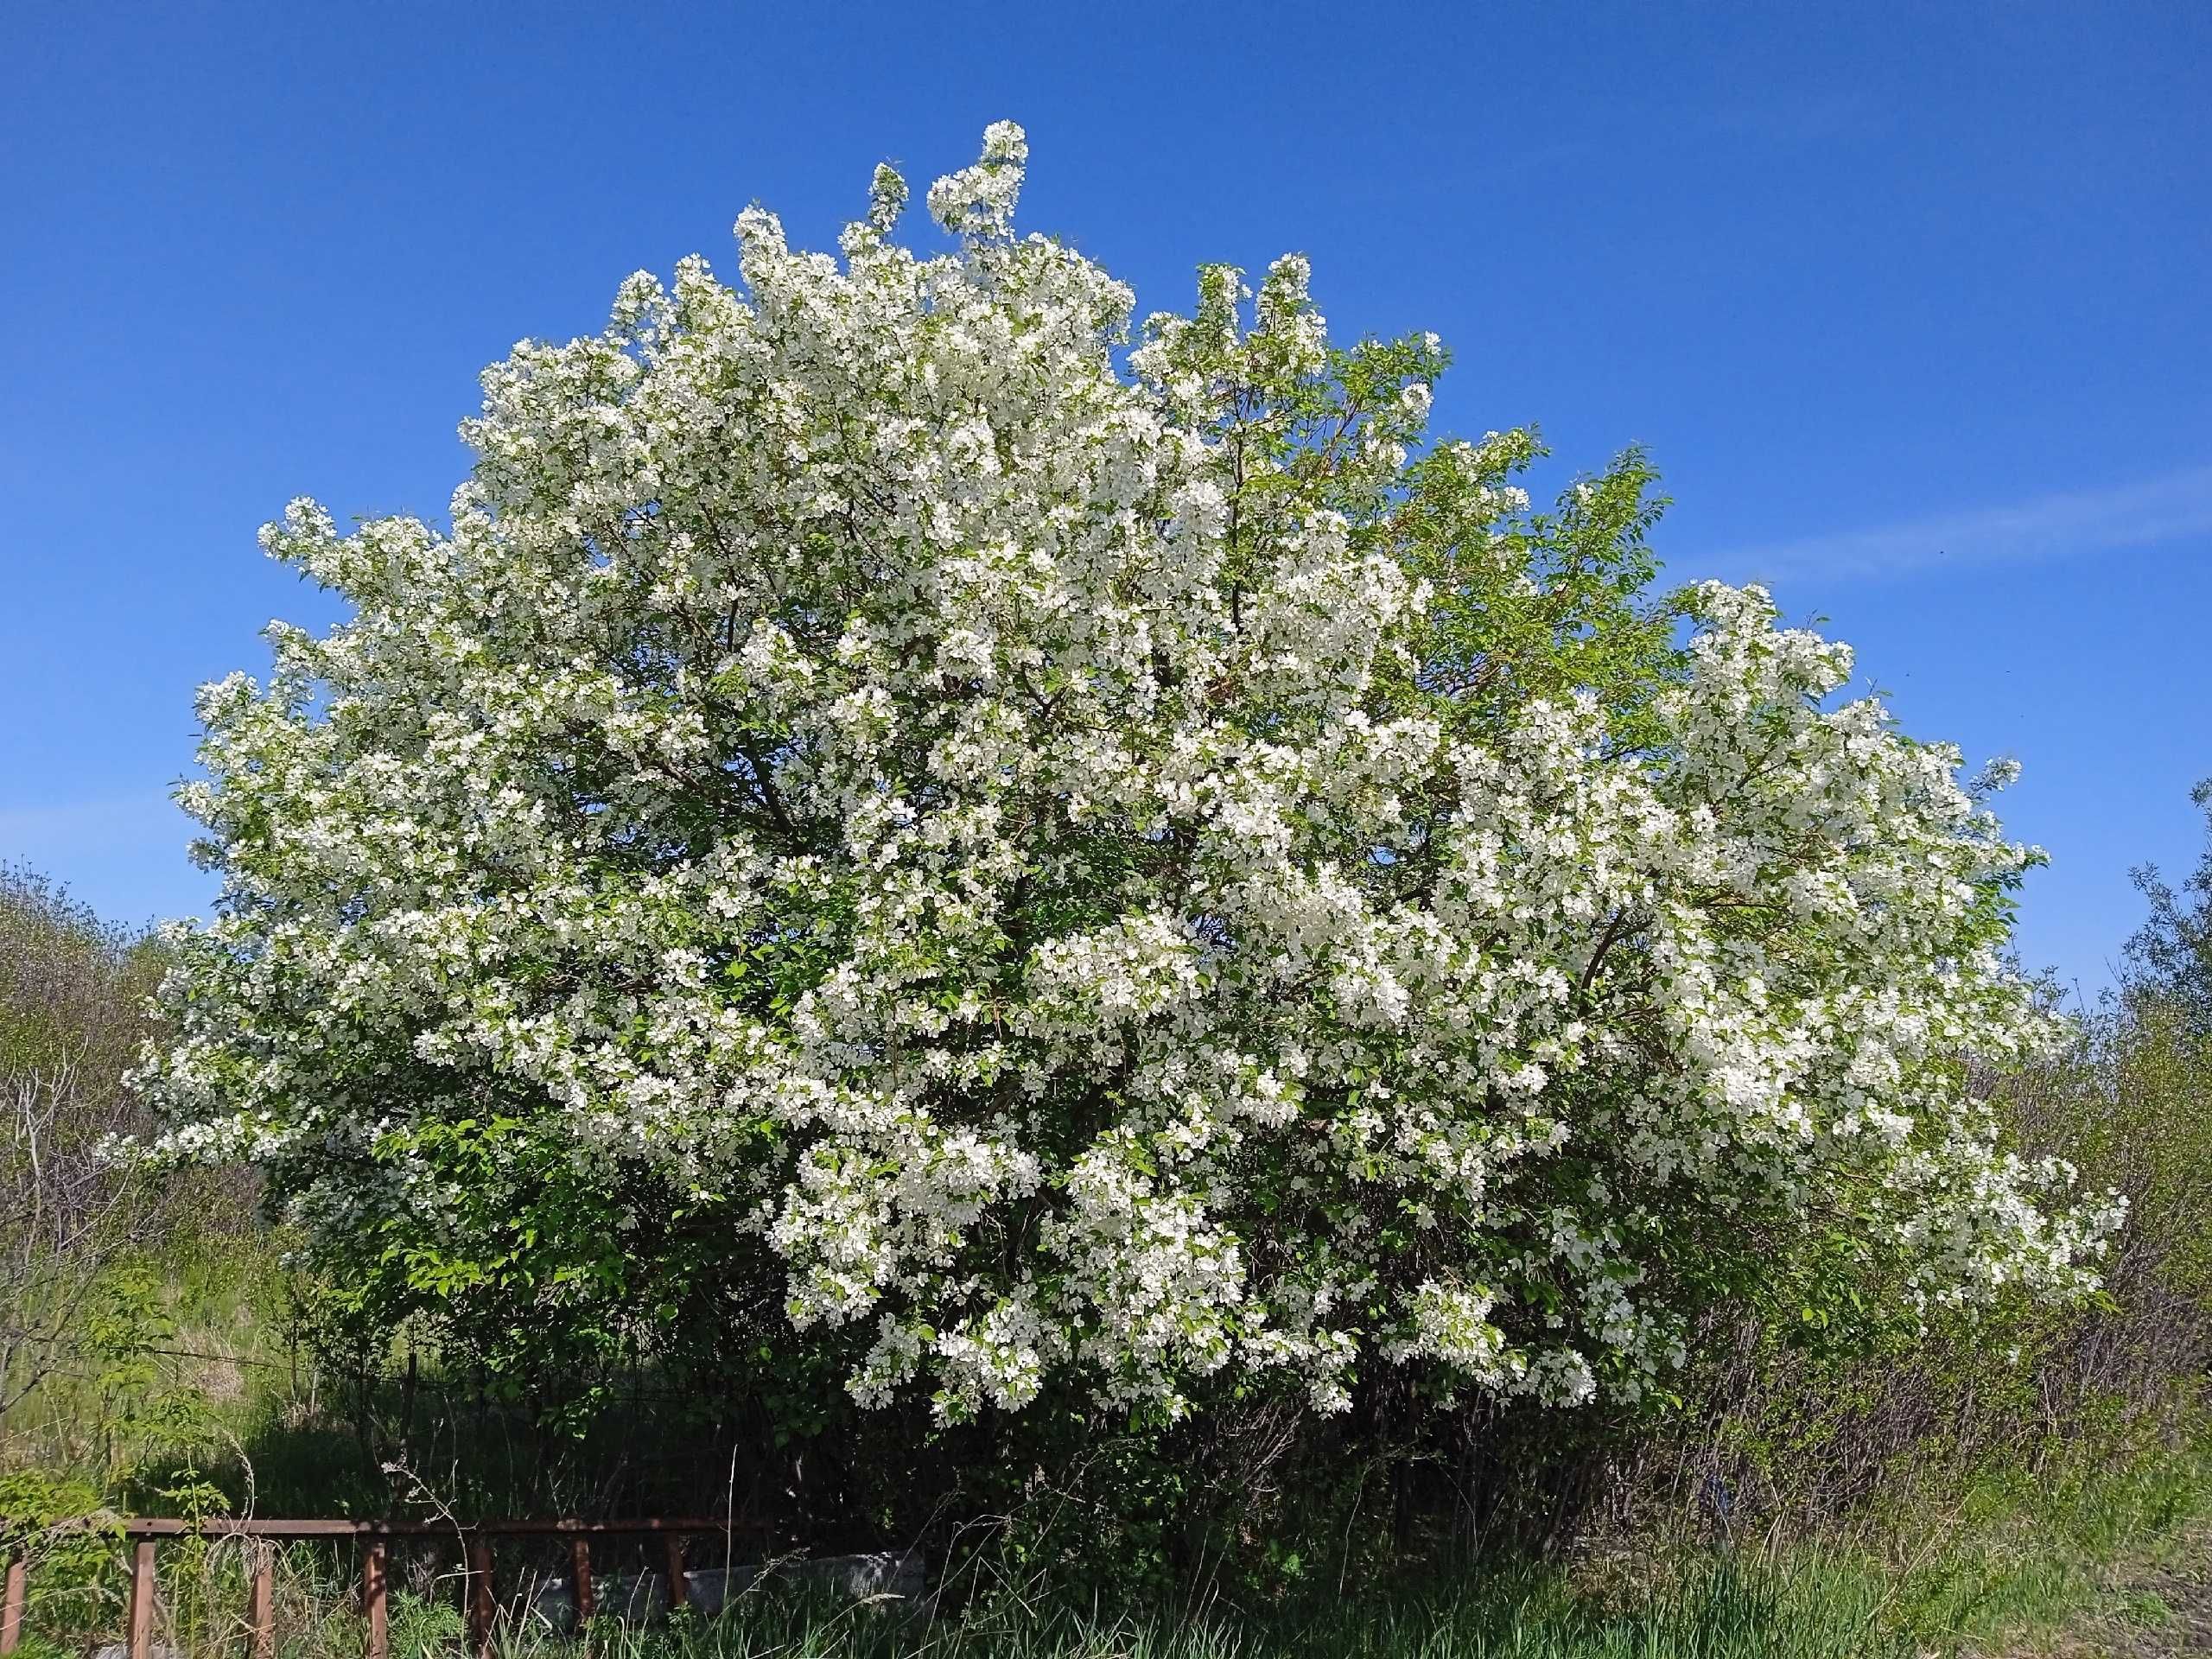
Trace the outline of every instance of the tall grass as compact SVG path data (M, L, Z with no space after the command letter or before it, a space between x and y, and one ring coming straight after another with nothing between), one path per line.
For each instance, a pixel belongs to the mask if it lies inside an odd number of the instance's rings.
M2174 1617L2212 1618L2212 1451L2105 1465L2082 1459L2050 1478L1991 1475L1940 1510L1897 1510L1843 1534L1739 1541L1620 1536L1560 1560L1469 1560L1449 1571L1423 1568L1346 1596L1317 1578L1259 1593L1216 1582L1164 1596L1117 1597L1109 1586L1073 1595L995 1550L970 1557L919 1603L839 1601L774 1576L737 1598L721 1618L594 1622L581 1643L529 1612L531 1579L558 1570L553 1548L504 1548L499 1566L505 1599L496 1642L503 1659L741 1659L773 1655L842 1659L1006 1655L1011 1659L1215 1659L1216 1655L1424 1659L1498 1655L1672 1659L1672 1656L1924 1656L2043 1650L2098 1651L2170 1627ZM163 1544L158 1639L187 1659L235 1659L245 1636L244 1555L235 1542ZM282 1659L358 1659L364 1649L356 1547L296 1542L281 1550L277 1605ZM391 1652L398 1659L450 1659L466 1650L457 1546L436 1541L393 1546ZM92 1575L42 1589L33 1605L34 1653L50 1659L120 1634L124 1585L119 1549ZM626 1570L612 1550L601 1570Z
M504 1659L575 1659L582 1649L610 1659L753 1659L780 1655L823 1659L908 1659L908 1656L1023 1659L1229 1659L1230 1656L1312 1656L1313 1659L1445 1659L1452 1656L1904 1656L1920 1651L1909 1633L1887 1624L1880 1579L1814 1562L1782 1569L1717 1560L1677 1575L1622 1605L1581 1594L1556 1570L1533 1570L1358 1600L1319 1600L1253 1613L1216 1604L1118 1612L1060 1604L1001 1605L962 1617L928 1607L866 1603L838 1605L789 1592L753 1594L712 1620L687 1614L651 1625L594 1621L583 1643L518 1621L503 1626L494 1645ZM353 1659L362 1651L362 1624L346 1611L345 1585L295 1567L277 1600L282 1659ZM236 1567L210 1564L188 1597L173 1596L157 1638L191 1659L236 1655L245 1633ZM452 1599L406 1592L393 1598L390 1650L399 1659L454 1654L466 1639ZM29 1650L35 1659L58 1659L65 1643L35 1630Z

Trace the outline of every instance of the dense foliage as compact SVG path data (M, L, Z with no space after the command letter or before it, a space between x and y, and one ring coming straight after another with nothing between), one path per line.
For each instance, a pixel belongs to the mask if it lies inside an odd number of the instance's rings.
M207 688L202 782L183 791L226 888L217 918L177 935L166 1004L180 1034L145 1070L170 1157L251 1158L371 1330L415 1319L497 1370L617 1354L691 1365L804 1421L839 1381L859 1408L923 1400L951 1422L1058 1398L1162 1421L1235 1396L1335 1414L1385 1384L1434 1397L1632 1402L1669 1388L1700 1317L1723 1305L1821 1322L1878 1281L1906 1321L2014 1287L2079 1289L2112 1209L2053 1202L2068 1169L2008 1154L1963 1062L2037 1052L2053 1028L2001 957L2025 849L2006 842L1948 748L1909 741L1875 699L1842 701L1849 652L1777 620L1764 593L1712 584L1655 599L1650 472L1633 453L1536 513L1516 481L1538 453L1528 433L1432 440L1434 337L1332 346L1294 256L1247 292L1234 269L1205 270L1193 315L1148 318L1124 359L1130 293L1066 245L1011 228L1027 148L1000 125L978 162L928 193L951 250L925 256L892 239L906 187L887 168L837 259L791 250L768 213L740 219L741 291L688 260L672 288L631 278L603 335L518 349L493 371L448 531L391 518L341 536L322 509L295 502L265 545L354 607L327 637L274 626L275 676Z
M142 940L100 921L65 892L26 869L0 866L0 1446L21 1422L46 1379L98 1363L102 1273L128 1252L137 1232L157 1221L161 1198L99 1150L115 1131L145 1128L122 1087L124 1067L147 1033L143 1007L157 975Z

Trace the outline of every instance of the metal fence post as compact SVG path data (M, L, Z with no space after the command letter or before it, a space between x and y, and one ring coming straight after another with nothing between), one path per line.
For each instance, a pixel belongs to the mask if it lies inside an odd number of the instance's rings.
M247 1614L249 1659L274 1659L276 1646L274 1602L274 1545L264 1539L248 1540L249 1589Z
M468 1550L469 1636L472 1652L480 1659L485 1659L491 1650L497 1607L493 1576L493 1556L489 1542L480 1537L471 1541Z
M155 1542L146 1538L135 1545L126 1638L128 1659L150 1659L156 1589Z
M22 1637L27 1596L27 1559L18 1553L10 1558L5 1573L4 1601L0 1601L0 1655L12 1653L18 1646Z
M363 1610L367 1624L365 1659L385 1659L388 1646L387 1590L387 1545L382 1538L370 1540L364 1554L362 1585Z
M590 1621L595 1609L595 1596L588 1541L582 1535L576 1535L570 1541L571 1574L575 1628L580 1635Z
M683 1539L679 1534L670 1532L664 1535L665 1574L667 1585L667 1606L671 1616L688 1603L688 1586L685 1571Z

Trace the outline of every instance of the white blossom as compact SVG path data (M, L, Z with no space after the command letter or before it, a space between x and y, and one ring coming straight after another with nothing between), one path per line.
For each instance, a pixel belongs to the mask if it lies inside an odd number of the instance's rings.
M1009 123L926 199L957 250L925 257L893 239L906 188L881 168L842 259L794 251L761 209L740 219L741 289L697 261L625 284L608 330L559 346L525 342L489 372L449 530L391 518L342 535L323 508L294 501L263 543L353 607L327 636L272 626L273 674L202 690L204 781L181 791L226 886L220 915L183 938L168 995L182 1034L144 1071L173 1156L251 1156L320 1236L455 1237L468 1202L522 1205L559 1171L631 1236L676 1206L727 1231L730 1262L769 1263L787 1340L836 1344L863 1405L923 1389L947 1419L1022 1408L1056 1382L1176 1415L1216 1376L1281 1377L1325 1412L1381 1366L1565 1404L1643 1391L1681 1357L1688 1308L1664 1268L1729 1236L1808 1240L1837 1228L1905 1263L1910 1294L1943 1304L2086 1284L2111 1205L2056 1206L2066 1172L2011 1157L1961 1083L1958 1055L2030 1051L2049 1031L2000 957L2003 889L2030 861L1958 783L1956 752L1908 741L1877 702L1840 702L1849 652L1777 619L1761 589L1702 587L1681 664L1630 704L1570 682L1537 689L1435 642L1540 613L1556 591L1525 551L1527 434L1427 445L1433 336L1394 390L1316 423L1290 394L1332 372L1305 260L1206 271L1194 316L1153 318L1122 368L1129 291L1065 245L1013 231L1027 144ZM464 1181L450 1147L498 1126Z

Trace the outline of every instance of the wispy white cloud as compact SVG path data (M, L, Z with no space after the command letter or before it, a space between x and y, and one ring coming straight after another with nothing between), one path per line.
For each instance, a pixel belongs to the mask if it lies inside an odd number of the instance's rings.
M2119 487L2044 495L2017 505L1961 512L1723 553L1708 563L1737 577L1755 580L1796 577L1864 578L1904 575L1932 568L2058 558L2144 548L2192 536L2212 535L2212 466L2201 466Z

